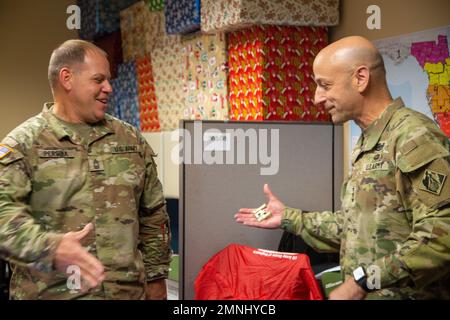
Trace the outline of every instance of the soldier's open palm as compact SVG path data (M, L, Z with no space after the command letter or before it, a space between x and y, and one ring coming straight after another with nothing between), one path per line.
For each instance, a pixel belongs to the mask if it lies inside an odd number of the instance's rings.
M255 208L241 208L235 215L236 222L255 227L271 229L279 228L281 224L281 219L283 211L285 207L283 203L275 196L274 196L269 187L267 183L264 186L264 192L268 200L266 210L270 211L271 215L267 218L262 221L258 221L255 216L254 213Z

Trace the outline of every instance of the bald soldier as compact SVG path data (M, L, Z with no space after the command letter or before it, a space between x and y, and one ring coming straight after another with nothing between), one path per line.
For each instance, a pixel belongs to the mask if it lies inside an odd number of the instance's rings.
M287 207L270 191L268 184L263 187L268 200L268 209L273 214L267 219L258 223L250 209L242 208L235 216L238 223L263 228L281 228L302 237L308 244L320 252L340 252L340 264L344 283L330 293L330 299L450 299L450 183L449 144L448 139L432 120L421 114L405 107L401 99L392 99L387 87L384 64L381 56L373 44L361 37L349 37L340 40L323 49L316 57L313 67L316 84L315 103L323 103L335 124L353 120L361 127L362 133L353 151L352 158L352 172L343 184L341 193L342 209L336 212L307 212Z
M46 103L42 112L14 129L0 144L0 257L7 259L12 265L10 299L165 299L167 277L171 254L169 222L161 185L157 177L154 152L136 128L105 113L111 92L109 64L105 52L92 44L81 40L69 40L53 51L49 62L48 75L55 103Z

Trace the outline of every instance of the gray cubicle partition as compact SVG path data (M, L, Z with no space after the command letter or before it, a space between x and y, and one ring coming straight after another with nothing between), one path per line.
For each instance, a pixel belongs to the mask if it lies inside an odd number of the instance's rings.
M263 184L268 183L273 193L288 206L311 210L335 210L340 207L339 194L342 181L343 153L343 127L325 123L279 122L182 121L180 127L187 132L182 139L180 146L184 150L185 160L180 166L180 272L179 295L180 299L194 299L194 281L202 266L216 253L232 243L238 243L254 247L277 250L282 231L253 228L236 223L233 216L242 207L258 207L267 201L263 192ZM243 161L242 145L245 140L245 161ZM278 154L278 171L275 156L263 156ZM210 157L215 157L216 163L212 164ZM264 151L268 141L268 152Z

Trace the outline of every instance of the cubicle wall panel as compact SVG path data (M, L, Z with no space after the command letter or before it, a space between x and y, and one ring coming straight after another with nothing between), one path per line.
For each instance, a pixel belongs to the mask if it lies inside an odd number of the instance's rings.
M343 138L334 134L334 127L330 124L259 122L235 122L205 121L201 122L187 121L181 124L188 133L184 135L182 147L186 156L180 170L180 251L181 255L180 294L181 299L194 299L194 281L202 266L216 253L231 243L238 243L263 249L277 250L281 235L281 230L269 230L246 227L235 222L234 215L241 207L258 207L267 201L263 191L263 183L268 183L273 193L288 206L310 210L334 210L335 186L333 169L336 158L342 157L342 150L333 156L333 140ZM204 151L210 141L211 129L224 133L229 142L229 151L226 143L216 145L214 154ZM245 161L238 164L239 155L245 149ZM222 159L222 164L208 164L213 155L218 163ZM238 147L246 135L245 147ZM264 150L264 145L268 145L268 151ZM218 151L223 147L226 151ZM233 151L234 157L229 156Z

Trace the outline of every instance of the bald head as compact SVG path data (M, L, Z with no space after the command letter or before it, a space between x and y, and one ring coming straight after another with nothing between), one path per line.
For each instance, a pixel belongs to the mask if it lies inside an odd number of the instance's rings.
M382 56L374 45L366 39L358 36L344 38L331 44L320 51L313 63L314 78L317 84L315 95L315 104L323 104L335 123L340 123L354 119L361 128L365 127L378 116L383 109L392 101L386 82L386 73Z
M364 66L368 68L373 76L385 76L385 71L383 59L378 50L369 40L359 36L351 36L339 40L331 44L320 51L315 60L315 63L323 63L337 67L343 70L352 71L361 66Z

